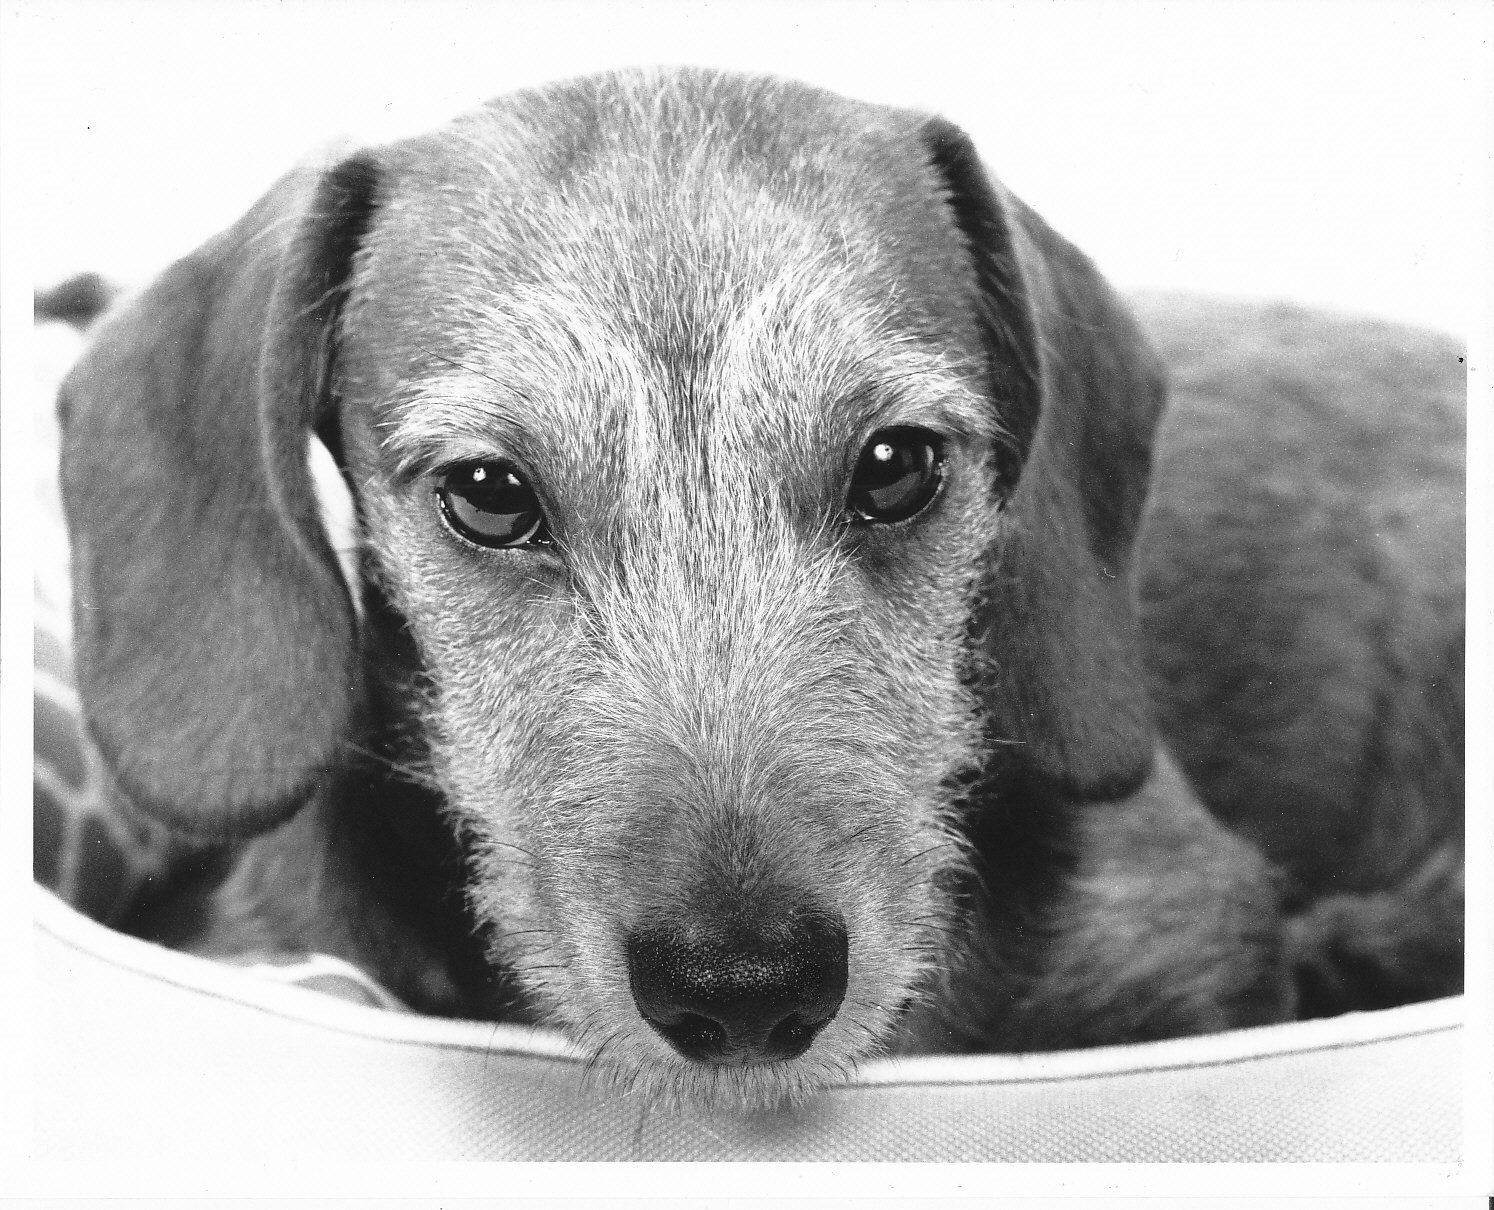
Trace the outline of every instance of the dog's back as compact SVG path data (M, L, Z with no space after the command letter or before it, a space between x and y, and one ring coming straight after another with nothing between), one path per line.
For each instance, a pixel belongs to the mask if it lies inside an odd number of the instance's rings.
M1464 357L1454 339L1381 321L1327 316L1295 307L1207 302L1178 296L1142 296L1133 303L1170 369L1170 403L1159 434L1151 513L1141 544L1140 594L1151 696L1167 742L1211 810L1268 856L1284 876L1305 1012L1315 1014L1394 1003L1460 990L1462 937Z

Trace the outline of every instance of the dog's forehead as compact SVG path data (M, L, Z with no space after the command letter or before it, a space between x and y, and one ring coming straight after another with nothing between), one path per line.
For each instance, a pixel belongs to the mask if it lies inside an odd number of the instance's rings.
M790 256L819 249L875 276L882 290L899 290L906 323L944 332L968 318L969 259L918 134L922 120L916 114L860 103L791 82L696 71L610 74L502 98L440 130L387 149L388 209L381 254L404 260L405 275L423 267L438 278L466 270L502 290L505 280L567 279L621 257L651 295L686 275L703 283L714 269L724 282L759 277ZM680 263L681 254L714 252L716 263Z
M600 77L500 100L436 133L387 149L380 214L362 254L351 303L351 367L364 395L387 405L380 422L400 458L416 457L441 434L512 445L561 432L577 460L602 468L608 459L586 444L629 432L636 444L794 442L813 460L876 412L895 420L910 408L966 414L953 422L978 427L971 400L979 357L968 256L917 136L917 116L853 102L795 84L706 73L632 74Z

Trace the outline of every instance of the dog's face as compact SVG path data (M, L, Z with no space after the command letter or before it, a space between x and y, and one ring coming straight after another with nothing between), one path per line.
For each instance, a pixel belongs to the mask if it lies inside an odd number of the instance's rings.
M292 447L310 425L332 429L360 517L366 573L409 628L427 687L416 706L451 815L474 853L468 899L541 1011L630 1083L705 1103L762 1104L820 1086L895 1039L902 1011L954 963L955 878L967 861L955 788L980 766L993 733L1030 748L1032 767L1077 795L1108 796L1138 777L1150 748L1133 672L1123 583L1158 394L1133 332L1072 278L1092 271L1046 254L948 127L773 82L690 75L592 80L499 103L437 134L364 155L292 194L291 215L267 214L194 265L191 279L237 334L187 373L198 391L252 395L228 440L168 402L145 440L119 404L91 404L106 359L141 336L118 322L68 397L69 427L108 426L69 465L69 502L78 553L85 692L100 743L137 799L190 826L258 831L296 806L356 725L357 708L327 688L350 681L353 618L339 592ZM170 673L143 669L90 603L144 592L93 500L100 437L221 476L257 448L256 486L186 493L197 534L225 532L257 565L208 556L228 582L185 629L230 648L220 664L247 686L203 725L172 718ZM1108 385L1134 394L1105 412L1086 398L1093 370L1052 355L1066 329L1041 327L1043 307L1089 330ZM1134 449L1139 465L1089 485L1071 471L1105 445ZM139 561L197 557L186 533L154 539ZM1097 689L1093 718L1055 706L1077 679ZM257 776L220 772L248 726ZM181 642L138 622L129 645ZM192 795L219 804L216 824L182 804ZM235 306L266 316L246 342Z
M340 354L344 437L374 559L431 672L430 722L441 779L481 853L473 898L496 928L498 951L577 1035L662 1088L706 1084L744 1099L827 1078L881 1036L927 965L946 911L936 875L957 860L945 785L974 752L974 704L960 663L972 582L1001 502L987 469L1001 421L982 395L980 342L959 292L964 252L953 225L920 222L944 237L910 249L877 238L894 221L855 158L785 173L790 130L737 166L738 134L636 106L614 115L571 114L582 128L606 132L555 168L553 131L500 156L501 113L471 122L464 156L415 160L391 212L366 237L345 307ZM713 1033L707 989L745 959L784 968L749 985L743 1021L723 998ZM484 215L505 217L491 239L467 239ZM502 493L473 492L472 475L506 483ZM657 148L662 126L691 136ZM414 292L383 288L415 276Z

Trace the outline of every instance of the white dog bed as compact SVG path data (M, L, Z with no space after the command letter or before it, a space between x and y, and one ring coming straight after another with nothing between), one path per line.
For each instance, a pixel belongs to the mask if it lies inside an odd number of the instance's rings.
M1342 1018L1130 1047L1044 1055L914 1059L873 1063L854 1081L792 1111L739 1116L675 1115L614 1093L551 1033L518 1027L427 1018L370 1007L160 948L108 930L39 889L37 901L36 1155L50 1159L228 1155L383 1160L701 1160L1458 1162L1461 1148L1461 1001L1455 999Z

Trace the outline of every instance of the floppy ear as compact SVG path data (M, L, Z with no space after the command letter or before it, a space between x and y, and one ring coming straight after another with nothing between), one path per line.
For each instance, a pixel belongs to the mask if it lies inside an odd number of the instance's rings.
M1154 742L1141 665L1131 554L1148 487L1153 434L1165 400L1164 370L1132 318L1090 262L986 174L967 136L937 118L924 127L925 144L971 252L993 396L1013 440L993 466L999 491L1009 494L1003 526L972 622L978 674L992 732L1001 740L1014 741L1013 757L1077 799L1112 799L1133 793L1150 768Z
M307 459L308 433L334 414L331 386L332 337L352 258L373 212L377 173L371 162L355 156L327 174L296 173L281 181L241 222L174 266L108 321L61 389L63 495L71 534L77 671L89 728L121 788L136 805L174 826L206 835L245 835L273 827L304 803L338 755L357 705L353 609L318 516Z

